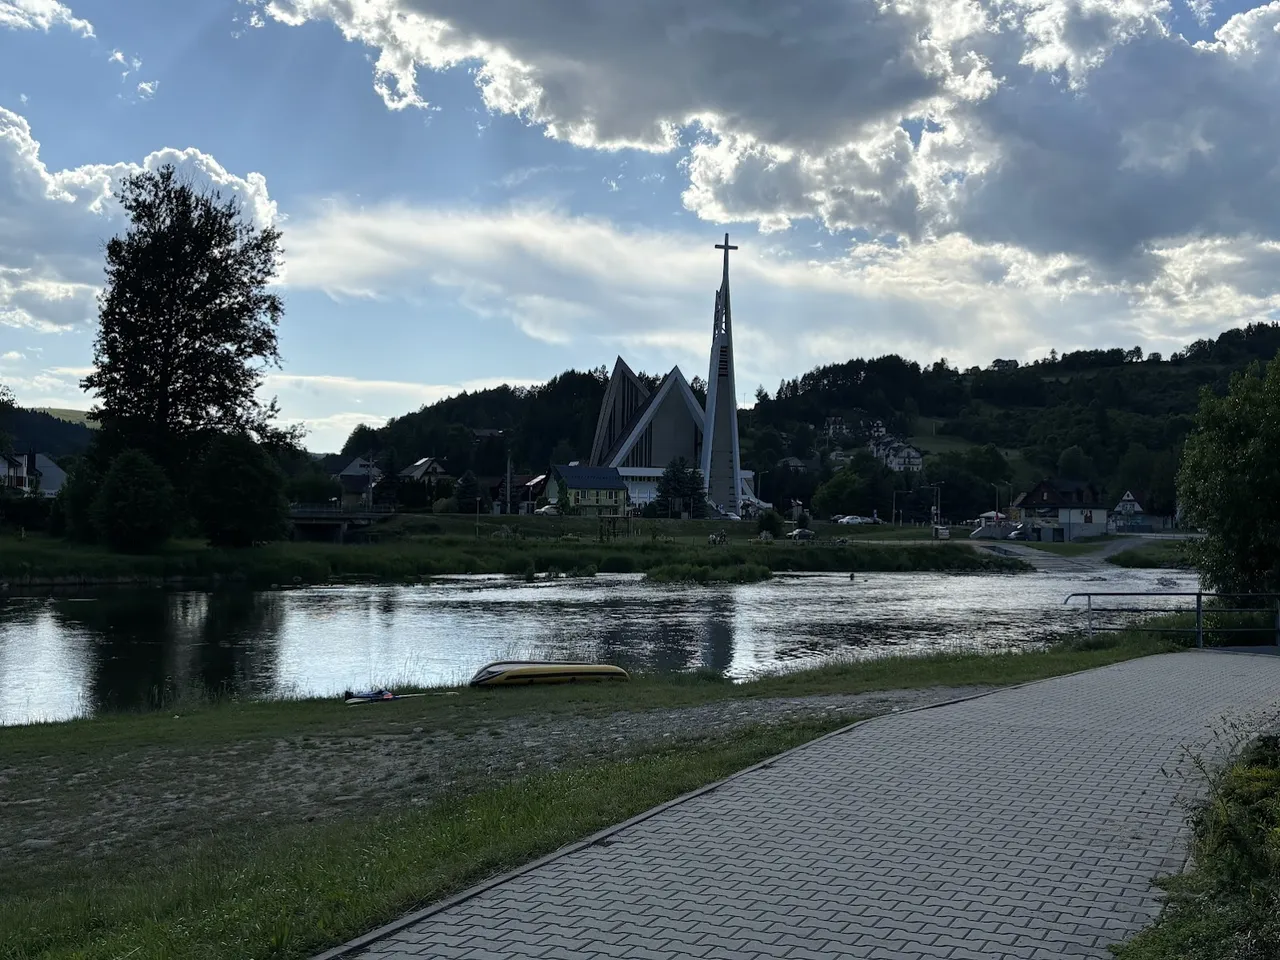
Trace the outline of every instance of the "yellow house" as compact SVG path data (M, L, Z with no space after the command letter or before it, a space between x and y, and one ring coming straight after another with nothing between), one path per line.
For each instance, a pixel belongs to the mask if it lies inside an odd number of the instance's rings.
M548 484L548 494L557 494L562 480L568 499L568 505L560 505L562 513L571 513L587 516L622 516L626 514L628 503L628 489L617 469L612 467L587 467L575 465L558 465L553 467L552 482Z

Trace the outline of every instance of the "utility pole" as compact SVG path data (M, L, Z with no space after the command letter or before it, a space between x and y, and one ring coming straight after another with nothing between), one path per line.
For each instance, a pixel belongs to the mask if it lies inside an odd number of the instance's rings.
M479 538L479 532L480 528L479 521L481 501L481 497L478 493L476 497L475 516L475 534L477 541Z

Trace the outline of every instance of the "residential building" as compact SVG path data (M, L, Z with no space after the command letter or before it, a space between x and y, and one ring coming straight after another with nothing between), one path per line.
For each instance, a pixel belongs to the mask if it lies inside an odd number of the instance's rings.
M424 457L399 472L399 476L405 480L421 482L429 485L440 479L450 478L450 474L441 459L434 457Z
M373 491L382 478L382 472L371 459L357 457L333 478L342 486L342 503L344 507L371 506L373 501Z
M46 498L54 498L67 479L64 471L47 455L33 452L22 455L0 454L0 464L4 471L0 478L0 485L11 490L21 491Z
M546 487L547 494L552 501L558 503L559 485L562 480L569 499L568 511L585 516L624 516L628 509L628 486L617 468L608 467L569 465L557 465L552 467L551 477Z
M923 455L919 450L908 444L887 434L882 434L869 441L868 448L874 457L896 472L917 472L923 467Z
M1063 542L1107 533L1109 512L1101 497L1101 492L1092 484L1080 481L1045 479L1017 497L1013 503L1011 513L1017 519L1027 524L1028 538L1048 542Z
M845 421L843 417L835 416L830 416L825 419L824 432L828 440L834 440L846 436L849 432Z

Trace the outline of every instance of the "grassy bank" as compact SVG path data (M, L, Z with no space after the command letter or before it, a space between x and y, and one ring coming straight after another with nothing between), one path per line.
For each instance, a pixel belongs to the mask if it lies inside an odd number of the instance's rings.
M1270 735L1254 740L1226 770L1210 778L1207 800L1192 814L1192 857L1187 872L1158 882L1165 892L1165 907L1156 923L1114 951L1123 960L1264 960L1280 956L1280 737Z
M1180 539L1163 541L1146 541L1139 545L1108 557L1107 562L1117 566L1130 568L1165 569L1190 569L1195 567L1191 557L1192 542Z
M29 835L45 820L116 817L103 831L147 830L121 843L87 842L85 831L67 827L66 841L0 855L0 930L5 930L5 960L36 958L208 960L249 956L303 957L490 876L847 722L813 717L760 727L643 743L619 756L610 736L594 758L557 760L558 769L496 771L480 756L470 777L424 768L451 792L423 804L429 784L384 782L372 751L397 743L404 759L435 748L459 763L493 739L506 754L530 756L538 742L630 713L623 730L657 713L718 703L941 686L1000 685L1034 680L1172 649L1146 637L1122 635L1022 654L929 656L842 663L734 684L699 675L639 678L625 685L438 691L442 695L351 709L331 701L191 703L166 711L4 730L6 791L15 804L0 811L9 836ZM317 783L333 792L323 808L301 802ZM350 796L357 780L373 780L364 808ZM197 793L216 806L181 812ZM235 817L223 813L232 798L245 805Z
M758 565L773 571L896 571L1013 572L1028 569L1021 561L980 553L963 544L853 544L734 541L725 546L638 536L605 541L508 536L468 537L444 533L400 534L380 542L344 545L298 541L275 543L247 550L216 550L196 542L175 542L152 555L132 556L46 537L6 538L0 548L0 579L20 584L31 581L101 581L173 578L240 581L258 587L296 582L315 583L346 577L397 580L452 574L495 574L520 575L594 568L601 573L640 573L671 565L718 568Z
M647 571L645 578L648 582L665 583L754 583L770 579L773 573L767 566L754 563L746 563L739 565L710 567L681 564L666 564Z

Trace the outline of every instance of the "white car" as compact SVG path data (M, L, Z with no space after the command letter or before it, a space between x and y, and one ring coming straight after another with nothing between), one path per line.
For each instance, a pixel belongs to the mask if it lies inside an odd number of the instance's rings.
M548 504L548 505L538 508L534 512L535 515L544 516L558 516L559 514L558 507L554 504Z
M842 517L837 523L844 525L858 525L871 522L870 521L862 517L854 515Z

